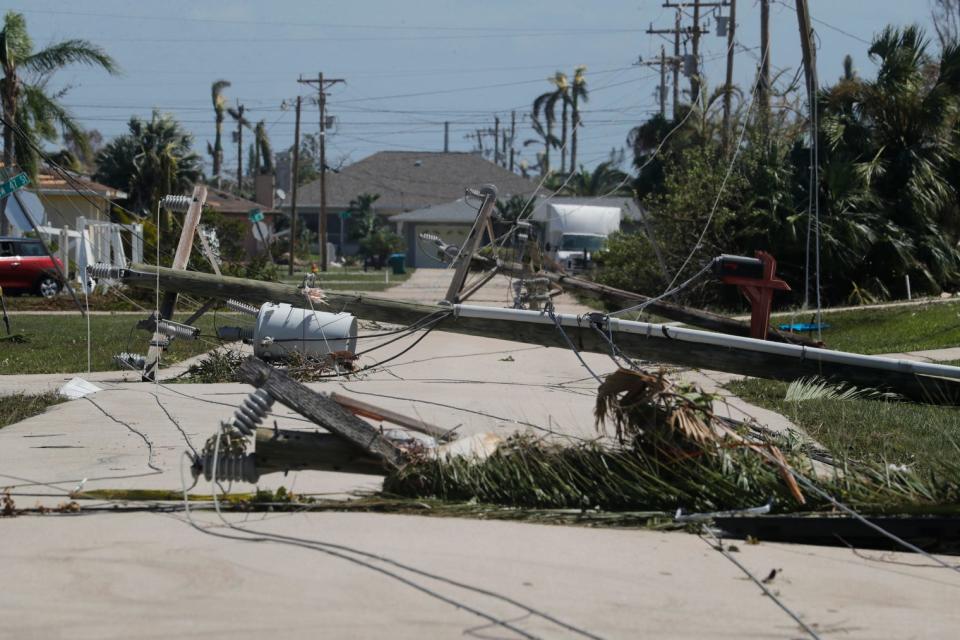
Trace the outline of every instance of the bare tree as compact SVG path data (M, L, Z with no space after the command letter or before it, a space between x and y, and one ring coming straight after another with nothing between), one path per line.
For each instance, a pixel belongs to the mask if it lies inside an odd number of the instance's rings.
M960 43L960 0L930 0L931 17L942 48Z

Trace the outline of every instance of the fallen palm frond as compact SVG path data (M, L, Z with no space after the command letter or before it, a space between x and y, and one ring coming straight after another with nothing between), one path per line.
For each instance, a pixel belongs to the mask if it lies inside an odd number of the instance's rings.
M599 421L612 420L617 430L617 440L601 439L573 445L561 444L522 434L510 438L485 460L421 458L387 476L383 491L401 496L472 502L526 509L571 509L613 511L713 511L742 509L773 501L775 511L831 509L832 503L817 492L800 493L797 477L823 488L829 494L869 512L926 511L955 507L960 501L960 464L944 464L921 474L906 468L869 463L846 463L833 474L814 473L814 462L798 441L789 437L758 439L746 424L740 429L713 416L708 394L664 380L662 374L615 372L601 385L596 412Z
M861 389L841 383L835 384L821 378L814 377L796 380L788 385L784 399L789 402L801 402L813 400L850 400L863 399L880 400L884 399L893 400L900 398L895 394L879 391L875 389Z
M599 388L595 413L598 430L609 419L615 426L617 439L622 443L641 440L650 443L694 444L700 446L713 442L729 431L726 427L712 424L712 395L703 393L692 385L678 385L668 380L662 370L657 374L621 369L608 375Z

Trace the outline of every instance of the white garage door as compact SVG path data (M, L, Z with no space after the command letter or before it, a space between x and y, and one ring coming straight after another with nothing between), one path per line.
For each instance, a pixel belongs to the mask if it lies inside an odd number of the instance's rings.
M420 268L442 268L446 265L436 258L436 249L433 243L420 240L417 234L426 233L437 235L446 243L459 246L464 242L470 228L466 225L449 225L420 223L415 226L414 232L415 252L415 267Z

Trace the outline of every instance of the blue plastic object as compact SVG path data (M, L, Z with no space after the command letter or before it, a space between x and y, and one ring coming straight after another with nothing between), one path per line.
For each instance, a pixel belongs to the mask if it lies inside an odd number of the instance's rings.
M799 333L806 332L812 332L818 330L830 329L830 325L827 323L794 323L792 324L782 324L778 325L779 330Z

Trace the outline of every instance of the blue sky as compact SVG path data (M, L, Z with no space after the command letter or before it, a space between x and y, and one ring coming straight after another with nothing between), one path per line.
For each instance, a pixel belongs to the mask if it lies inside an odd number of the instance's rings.
M515 109L520 121L518 141L533 137L525 122L533 97L551 88L545 79L557 69L570 73L577 64L586 64L591 95L580 134L580 160L589 166L605 159L611 148L623 146L628 130L656 110L657 70L634 65L638 58L655 58L664 39L644 33L648 26L672 27L674 13L658 0L571 2L537 0L472 2L447 0L259 1L166 0L151 3L113 0L12 0L2 6L24 12L37 47L70 37L86 38L103 46L120 64L123 74L113 77L76 66L56 76L54 86L72 86L65 101L84 126L98 129L108 138L123 132L131 114L148 115L153 107L175 114L196 137L196 148L203 152L213 132L210 84L219 77L232 81L227 97L243 102L250 120L265 119L276 150L292 144L295 117L280 104L310 90L296 82L299 75L314 76L319 71L348 80L331 91L328 106L338 121L329 138L331 159L352 162L381 149L443 150L443 121L451 121L451 150L471 150L473 142L463 137L479 128L492 127L495 114L506 124ZM822 83L840 76L842 56L850 52L861 75L872 74L865 41L888 24L918 23L930 29L929 9L926 0L810 0L819 42L819 72ZM799 36L793 0L778 0L771 9L771 65L791 79L800 64ZM736 54L736 81L749 95L759 58L759 6L755 0L738 0L738 42L745 50ZM713 34L702 37L702 52L709 84L722 82L726 40ZM302 131L317 131L317 106L306 104ZM236 166L236 150L227 136L226 167ZM529 146L520 155L532 161L535 146Z

